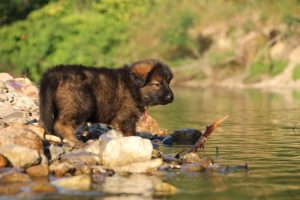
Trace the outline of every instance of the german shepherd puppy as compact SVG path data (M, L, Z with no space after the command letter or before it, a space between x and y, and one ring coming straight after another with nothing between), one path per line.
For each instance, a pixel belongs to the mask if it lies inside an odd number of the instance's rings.
M40 83L40 91L39 95L40 107L40 125L49 133L55 133L59 136L67 139L81 145L81 142L76 138L75 133L77 127L84 122L103 123L109 124L114 128L121 131L125 137L135 134L136 124L141 114L145 112L146 107L154 105L164 105L172 102L174 97L169 85L173 75L171 71L167 65L157 60L151 59L146 60L142 60L118 69L87 67L80 65L60 65L50 69L43 74Z

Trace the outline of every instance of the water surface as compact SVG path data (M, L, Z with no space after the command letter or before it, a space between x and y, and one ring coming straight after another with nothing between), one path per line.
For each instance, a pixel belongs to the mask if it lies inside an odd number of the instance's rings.
M184 174L175 172L166 180L179 188L179 193L172 197L172 199L286 199L300 199L300 101L298 92L288 91L283 91L283 94L253 90L193 89L175 89L175 102L167 106L152 107L151 112L152 116L156 118L162 126L172 130L186 127L204 129L206 124L210 123L226 114L230 115L229 119L211 135L204 151L199 152L201 156L207 155L213 157L216 163L223 165L249 164L249 172L241 171L226 173L216 173L212 174L202 173ZM182 147L176 146L174 147L160 147L165 152L178 152ZM216 145L219 149L219 155L216 157Z

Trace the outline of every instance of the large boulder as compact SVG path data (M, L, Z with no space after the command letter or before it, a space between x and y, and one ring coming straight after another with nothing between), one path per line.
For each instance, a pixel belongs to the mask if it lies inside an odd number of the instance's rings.
M151 159L153 147L150 140L135 136L123 137L121 133L114 130L112 130L100 136L99 140L96 141L85 148L85 151L91 152L99 155L101 160L101 164L107 167L117 167L137 162L141 162L146 161Z
M10 164L16 167L26 168L39 163L42 159L43 151L43 146L41 138L37 135L42 134L42 130L36 126L15 125L17 126L11 126L4 128L0 130L0 154L8 160Z
M0 154L4 156L14 167L26 168L39 163L41 160L41 158L38 152L38 151L35 150L27 147L15 145L5 145L0 147Z
M43 152L43 145L39 135L42 136L43 129L40 128L36 126L17 125L15 126L11 126L4 128L0 130L0 147L10 145L14 146L15 145L29 148L37 151L38 152Z

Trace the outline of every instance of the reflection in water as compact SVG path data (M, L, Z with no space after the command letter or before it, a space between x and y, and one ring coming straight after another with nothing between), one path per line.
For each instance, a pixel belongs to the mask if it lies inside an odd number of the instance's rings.
M300 195L300 101L298 92L286 92L282 95L270 92L262 92L255 90L227 90L219 89L215 90L191 89L175 89L175 102L167 106L153 107L150 114L157 119L161 126L170 130L187 127L204 129L205 125L212 122L225 114L229 114L230 118L216 130L209 139L204 153L202 150L201 155L208 155L214 158L217 163L223 165L232 165L248 163L250 170L247 172L235 172L224 175L215 173L212 177L207 174L195 174L191 175L181 174L174 178L168 180L182 190L173 198L180 199L184 198L195 199L202 197L213 199L293 199ZM162 147L163 151L168 152L176 152L183 147L171 147L173 148ZM216 145L219 149L219 156L215 158L216 152Z

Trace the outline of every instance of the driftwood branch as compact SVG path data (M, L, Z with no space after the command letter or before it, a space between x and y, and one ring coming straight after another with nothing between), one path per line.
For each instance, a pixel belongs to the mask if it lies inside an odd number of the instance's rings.
M195 152L199 149L203 149L204 147L204 145L207 139L216 128L226 120L229 116L230 115L227 115L223 117L209 125L206 126L206 130L204 132L198 140L189 151L184 150L184 149L175 155L175 158L179 158L185 154L188 153Z
M216 128L226 120L229 116L230 115L227 115L218 120L207 126L206 125L206 129L205 131L199 139L188 152L195 152L199 149L205 148L204 147L204 145L207 139Z

